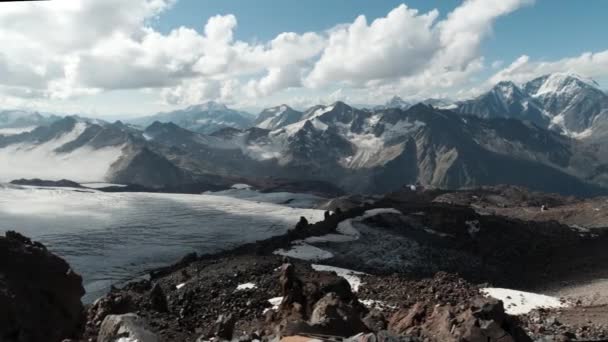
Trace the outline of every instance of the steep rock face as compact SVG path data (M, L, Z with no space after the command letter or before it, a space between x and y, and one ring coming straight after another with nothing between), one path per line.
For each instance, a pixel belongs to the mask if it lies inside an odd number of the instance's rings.
M136 184L154 188L154 187L171 186L188 183L192 181L192 177L163 156L156 153L145 147L142 148L134 147L111 166L111 179L115 182L122 184Z
M281 106L269 108L262 111L258 116L255 122L255 126L264 129L274 130L297 122L301 120L303 113L295 110L290 107L286 105L281 105Z
M542 106L538 103L528 94L512 82L504 81L499 83L488 92L472 100L466 101L459 105L458 111L462 113L473 114L485 118L495 118L499 117L508 118L514 118L522 120L529 120L541 126L547 127L550 122L550 118L544 114Z
M84 326L84 309L80 299L84 294L81 277L72 270L64 260L48 251L42 244L35 242L15 232L7 232L5 237L0 237L0 340L10 342L61 341L66 338L76 337Z
M545 110L553 115L551 124L573 132L581 132L592 127L599 114L608 110L608 97L603 91L599 89L599 85L592 80L588 80L576 75L559 73L544 76L531 81L523 86L526 92L538 101Z

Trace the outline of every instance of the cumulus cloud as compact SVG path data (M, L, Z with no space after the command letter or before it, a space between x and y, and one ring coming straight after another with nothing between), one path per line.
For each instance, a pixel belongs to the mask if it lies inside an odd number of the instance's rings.
M386 17L377 19L368 25L367 21L365 16L360 16L350 25L338 27L330 31L328 45L306 81L312 86L317 86L339 81L343 81L359 84L372 80L397 77L416 73L425 68L430 58L438 48L438 41L432 27L438 15L436 10L420 15L417 10L409 8L405 5L401 5L389 13Z
M10 98L61 100L113 90L131 90L144 89L168 105L184 105L213 100L236 104L257 103L276 98L277 94L288 94L296 103L311 102L301 94L315 94L311 99L322 101L337 97L358 103L376 102L396 94L410 98L449 95L464 97L485 81L476 78L486 67L479 48L492 31L492 26L497 19L533 2L533 0L465 0L441 20L437 10L422 13L405 5L397 6L385 16L369 22L365 16L360 16L349 23L338 23L325 31L299 33L283 32L268 41L248 42L235 39L239 19L232 14L212 16L201 28L178 27L166 33L157 31L152 24L163 12L169 10L177 0L57 0L48 2L2 4L0 42L5 47L0 54L0 97L4 103L11 103ZM504 79L524 79L548 72L570 70L590 76L607 76L608 52L598 52L552 62L535 62L524 56L506 67L494 61L491 67L498 71L488 82Z

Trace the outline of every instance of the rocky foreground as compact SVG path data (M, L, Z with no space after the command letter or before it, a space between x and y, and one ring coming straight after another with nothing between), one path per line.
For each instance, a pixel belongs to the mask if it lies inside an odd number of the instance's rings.
M527 192L522 189L508 187L455 192L412 191L406 190L376 198L346 198L326 204L335 208L351 206L350 210L327 215L324 221L311 225L303 220L287 234L212 256L189 255L175 265L151 272L150 279L133 282L111 292L84 310L79 300L83 293L81 281L62 260L52 255L43 246L13 232L0 239L0 307L10 309L0 314L0 341L126 341L284 340L289 341L321 340L338 341L598 341L608 338L608 305L569 297L546 307L531 305L532 299L504 296L503 301L491 298L484 291L492 286L533 291L600 278L605 274L607 238L596 210L606 199L581 200ZM594 222L594 227L573 226L572 220ZM518 213L524 208L532 214L529 218ZM571 214L573 206L580 208L575 219Z

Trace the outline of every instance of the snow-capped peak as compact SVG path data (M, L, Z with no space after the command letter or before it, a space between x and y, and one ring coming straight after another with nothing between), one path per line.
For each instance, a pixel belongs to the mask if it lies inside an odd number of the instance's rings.
M594 80L572 73L554 73L542 77L531 82L539 81L542 82L536 91L531 95L535 96L539 96L547 94L572 93L580 90L584 88L589 87L599 90L599 85Z

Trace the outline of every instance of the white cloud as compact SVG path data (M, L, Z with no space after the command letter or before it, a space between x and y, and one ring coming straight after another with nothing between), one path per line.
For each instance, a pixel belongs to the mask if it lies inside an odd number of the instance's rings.
M604 78L608 77L608 50L604 50L596 53L587 52L575 57L565 58L554 61L531 61L528 55L522 55L508 66L499 71L490 78L489 83L494 84L504 80L511 80L517 82L524 82L543 75L556 72L570 72L594 78Z
M310 86L320 86L339 81L357 84L362 84L371 80L390 78L414 74L424 69L435 52L438 48L438 40L432 27L439 13L435 10L425 14L419 14L417 10L409 8L405 5L401 5L389 13L386 17L377 19L368 25L366 16L359 16L352 24L345 26L338 26L329 32L329 43L307 80Z
M169 10L177 0L56 0L52 2L2 4L0 42L5 47L0 54L0 103L7 105L23 102L42 104L54 101L73 101L75 97L91 95L101 97L113 91L131 95L145 89L147 99L156 96L156 103L178 106L213 100L241 106L269 104L274 101L296 104L323 102L336 98L358 103L374 103L397 94L405 98L442 97L465 97L477 91L479 86L505 78L519 80L554 71L572 71L594 77L608 77L608 52L591 53L552 62L535 62L524 56L498 72L489 80L477 79L486 67L480 49L497 19L533 2L533 0L465 0L441 20L437 10L422 13L405 5L398 6L385 16L369 22L365 16L359 16L350 23L339 23L325 31L300 33L284 32L267 41L246 42L235 39L239 19L232 14L212 16L201 28L178 27L166 33L158 32L152 24L165 11ZM494 61L490 66L496 70L502 67L502 61Z
M496 0L492 1L482 0L467 0L448 15L447 19L441 22L436 26L439 31L441 45L441 49L438 53L434 61L434 65L451 69L454 68L462 70L466 69L470 62L479 58L479 48L483 39L491 33L492 25L497 18L508 14L525 5L531 4L535 0Z

